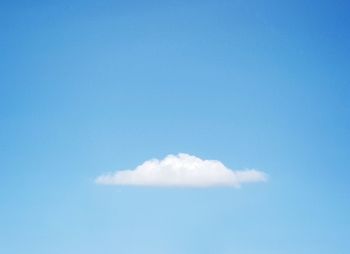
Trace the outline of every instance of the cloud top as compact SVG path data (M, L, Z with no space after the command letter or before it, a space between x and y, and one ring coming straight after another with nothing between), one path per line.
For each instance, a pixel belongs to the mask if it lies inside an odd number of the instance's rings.
M169 155L161 160L155 159L149 160L138 166L133 170L122 170L112 173L103 174L95 179L96 184L111 185L149 186L164 187L212 187L216 186L239 187L242 183L264 182L267 180L267 176L264 172L253 169L239 170L232 170L228 168L222 163L216 160L204 160L188 154L181 153L177 155Z

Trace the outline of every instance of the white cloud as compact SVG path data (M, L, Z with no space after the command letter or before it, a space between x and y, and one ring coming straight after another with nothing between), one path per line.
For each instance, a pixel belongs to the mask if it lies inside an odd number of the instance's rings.
M228 168L222 163L216 160L203 160L197 157L187 154L181 153L177 155L168 155L162 160L155 159L149 160L138 166L133 170L123 170L112 173L104 174L96 178L95 182L98 184L109 185L153 186L166 187L207 187L218 186L239 187L242 183L263 182L267 181L267 176L264 172L253 169L239 170L232 170Z

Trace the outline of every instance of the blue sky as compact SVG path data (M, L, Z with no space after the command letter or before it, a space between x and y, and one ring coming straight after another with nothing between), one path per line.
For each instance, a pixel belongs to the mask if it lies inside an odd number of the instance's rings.
M0 152L1 167L0 204L0 252L10 254L26 253L77 254L112 253L125 254L191 254L344 253L349 252L350 218L349 154L350 136L350 21L348 1L123 1L1 1L0 6ZM247 185L240 188L165 188L106 186L94 184L94 179L105 172L133 168L151 158L161 158L181 152L207 159L216 159L233 169L256 168L269 174L269 182Z

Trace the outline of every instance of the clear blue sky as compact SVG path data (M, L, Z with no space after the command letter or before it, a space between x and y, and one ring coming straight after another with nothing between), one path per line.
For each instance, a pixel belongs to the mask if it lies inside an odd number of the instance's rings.
M311 254L348 253L350 249L350 157L350 4L347 0L239 1L31 1L1 1L0 10L0 252L8 254L198 254ZM184 152L208 159L218 159L231 168L257 168L269 173L268 183L247 185L240 189L226 188L193 189L183 188L138 188L95 185L94 178L106 171L133 168L147 159Z

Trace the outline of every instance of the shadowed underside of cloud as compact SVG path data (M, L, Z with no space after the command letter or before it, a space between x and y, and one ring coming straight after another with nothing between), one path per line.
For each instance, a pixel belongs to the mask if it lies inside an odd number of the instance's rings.
M151 159L138 166L133 170L123 170L112 173L105 174L98 177L94 180L97 184L110 185L150 186L167 187L212 187L216 186L239 187L242 183L264 182L267 180L267 176L264 172L253 169L239 170L232 170L228 168L222 163L216 160L203 160L197 157L190 155L181 153L177 155L168 155L163 160Z

